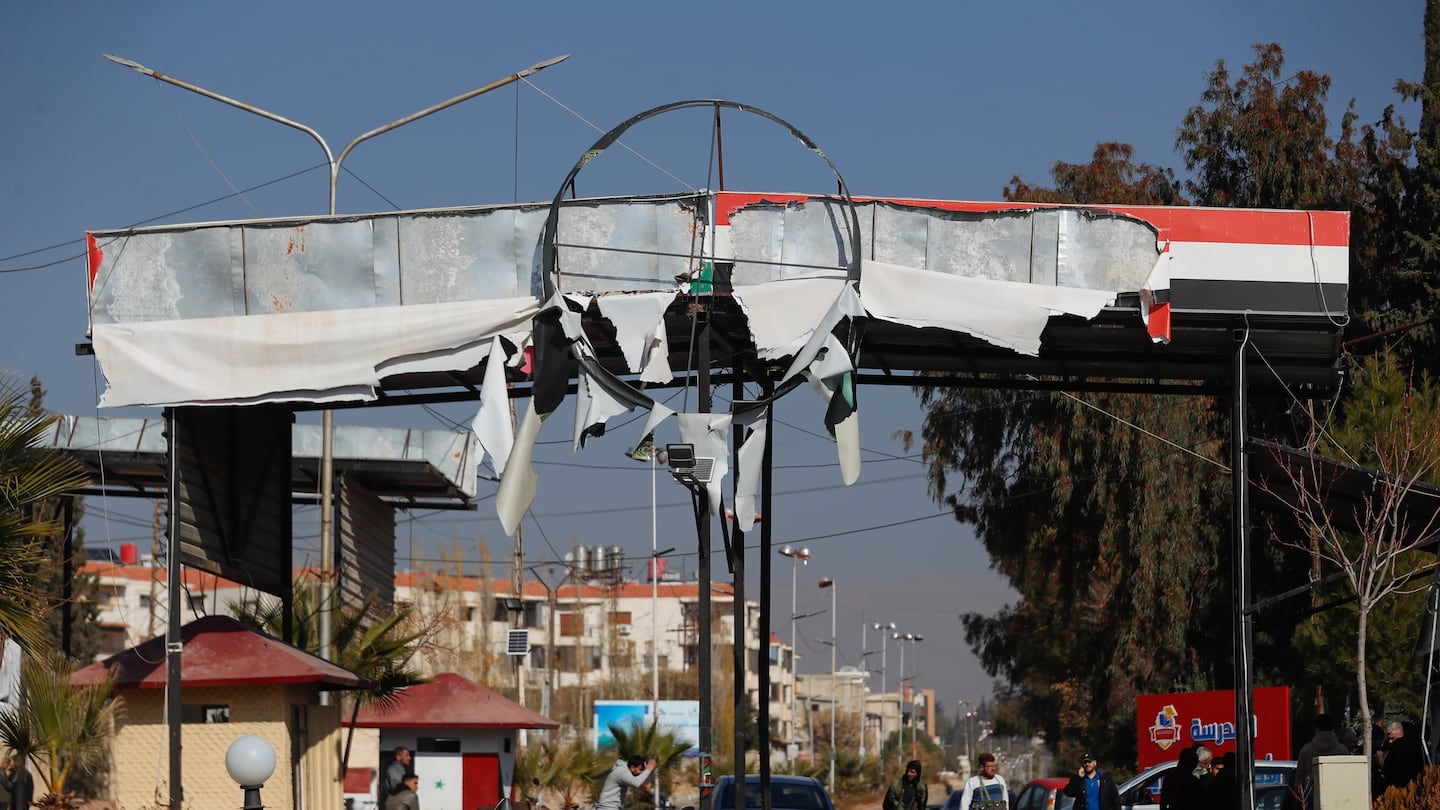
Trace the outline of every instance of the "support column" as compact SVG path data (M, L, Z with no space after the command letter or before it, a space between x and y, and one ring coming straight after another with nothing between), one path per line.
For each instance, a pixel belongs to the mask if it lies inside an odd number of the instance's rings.
M698 746L702 753L714 754L713 726L713 696L711 571L711 521L708 510L708 499L702 487L698 495L697 517L699 594L698 599L698 646L697 655L699 690ZM710 413L712 405L710 390L710 327L707 308L701 303L694 312L697 323L697 401L699 413ZM711 810L713 797L702 792L699 810ZM736 787L743 789L743 782Z
M167 445L167 551L166 559L167 575L166 668L167 675L165 697L168 737L168 773L170 810L182 810L184 805L182 781L182 741L181 658L182 650L180 626L181 616L181 587L179 554L178 501L179 444L177 434L178 422L176 409L172 407L165 410Z
M1237 783L1239 787L1238 808L1253 810L1255 806L1254 779L1253 651L1251 601L1251 573L1249 533L1247 387L1246 351L1249 336L1247 330L1236 351L1232 400L1231 440L1233 501L1232 506L1232 525L1233 653Z

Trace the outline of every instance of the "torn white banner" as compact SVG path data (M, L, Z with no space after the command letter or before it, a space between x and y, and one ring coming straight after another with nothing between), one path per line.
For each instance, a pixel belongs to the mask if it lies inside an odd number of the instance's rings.
M497 476L502 476L514 443L514 430L512 425L508 385L505 374L505 353L500 338L496 337L492 341L486 362L486 368L481 393L481 406L472 421L471 429L484 453L489 455L492 467Z
M798 351L815 327L828 314L845 283L845 277L832 275L786 278L755 285L736 286L733 296L745 314L752 338L761 357L767 359L788 356Z
M867 312L874 318L919 327L937 327L968 333L1000 347L1033 356L1038 355L1042 332L1053 314L1072 314L1091 320L1117 297L1115 292L986 279L967 278L874 261L863 260L860 296Z
M678 290L660 292L601 296L597 300L599 311L615 328L617 341L630 371L641 373L643 382L664 383L674 378L668 364L665 351L656 355L657 344L663 348L666 338L663 326L664 315L678 294Z
M743 532L748 532L753 528L756 516L756 494L761 477L767 432L766 409L762 408L750 412L743 418L737 414L735 423L747 425L748 429L738 450L738 466L736 481L734 513L737 527Z
M115 324L95 324L92 337L95 353L108 386L100 402L101 407L249 402L253 403L295 401L322 402L338 399L371 399L386 367L458 371L469 369L478 362L477 354L494 335L527 334L538 308L534 298L505 299Z
M507 462L507 474L502 477L496 496L496 510L506 534L513 537L525 513L529 510L535 499L537 478L533 470L532 459L533 448L543 421L535 409L531 399L521 424L510 458Z

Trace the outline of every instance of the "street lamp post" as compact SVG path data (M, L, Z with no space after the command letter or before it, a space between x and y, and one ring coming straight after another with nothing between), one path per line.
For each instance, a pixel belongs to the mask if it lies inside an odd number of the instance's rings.
M900 733L897 739L897 765L900 765L903 758L904 727L903 716L903 708L907 687L905 675L905 665L904 646L900 650L901 677L899 683L902 718ZM903 642L907 641L911 642L911 657L912 669L913 671L915 663L914 643L923 640L923 636L911 633L893 633L895 640ZM912 715L911 719L912 741L912 753L917 744L918 724L918 718L914 716L912 699ZM916 673L912 671L911 677L916 677Z
M911 673L910 677L912 681L918 677L918 661L916 655L916 643L923 640L923 636L919 634L906 634L904 639L910 642L911 656ZM914 707L914 701L912 698L912 722L911 726L912 736L912 758L916 753L916 749L918 742L918 712Z
M969 714L965 712L965 707L971 705L970 701L962 699L958 701L960 719L965 723L964 732L965 747L964 750L964 758L965 766L962 770L962 776L968 777L970 771L972 754L971 750L969 724L968 720Z
M341 164L351 150L364 141L474 97L510 84L567 59L569 54L543 61L523 70L374 129L355 138L335 157L327 141L313 128L255 106L215 92L122 57L106 54L105 58L147 76L300 131L311 137L323 149L329 168L328 213L333 216L336 212L336 191ZM319 492L321 547L321 575L318 612L319 656L330 659L330 622L331 596L330 568L333 555L333 410L322 410L322 441ZM178 694L167 697L167 709L171 715L170 810L179 810L183 803L179 754L180 720L180 702ZM178 580L172 572L171 620L167 622L167 647L177 651L166 655L174 660L170 667L170 682L179 682L180 641L177 620L179 615ZM171 543L171 572L177 571L177 540Z
M903 654L903 646L898 645L900 652L899 658L900 670L897 685L897 707L899 724L897 739L897 768L903 767L903 743L905 724L905 711L904 713L906 691L905 668L905 658ZM897 642L902 641L906 635L896 632L891 635Z
M887 689L886 672L886 654L888 635L887 631L892 632L897 628L893 622L883 623L873 623L872 628L881 631L882 647L881 653L882 657L880 694L882 698L881 710L879 714L880 723L877 732L877 756L883 753L883 744L885 740L885 707L884 698ZM869 673L867 669L867 678Z
M789 557L792 561L792 599L791 622L791 659L790 722L790 741L787 745L787 753L789 761L793 762L798 751L792 752L791 745L795 745L794 741L798 733L795 708L797 679L797 608L796 595L798 584L797 576L798 564L807 564L812 555L808 548L797 548L787 545L778 550L781 555Z
M659 563L662 553L658 549L657 463L668 464L668 453L654 445L653 437L647 435L639 445L625 454L634 461L649 461L651 492L651 520L652 552L648 571L652 585L652 621L651 644L652 692L652 719L658 722L659 682L658 655L658 593ZM659 769L655 769L655 796L660 794ZM663 553L669 553L672 549L668 549Z
M836 603L838 588L834 579L826 577L819 580L819 588L829 588L832 596L831 615L832 622L830 682L830 690L832 694L831 707L829 773L828 788L832 795L835 791L836 763L836 718L838 706L838 690L836 686L836 658L837 644L836 621Z

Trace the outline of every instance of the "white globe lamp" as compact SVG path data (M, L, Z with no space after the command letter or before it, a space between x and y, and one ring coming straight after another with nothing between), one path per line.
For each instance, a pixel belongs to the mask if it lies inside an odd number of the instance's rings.
M239 784L244 792L244 810L264 810L259 790L273 773L276 765L275 751L269 742L255 734L238 737L227 749L225 760L226 769L232 779Z

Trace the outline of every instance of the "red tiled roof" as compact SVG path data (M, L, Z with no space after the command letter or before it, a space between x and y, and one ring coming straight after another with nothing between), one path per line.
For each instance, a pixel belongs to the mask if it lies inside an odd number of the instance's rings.
M181 682L183 686L235 686L286 683L315 683L324 688L363 688L369 685L368 680L339 666L245 626L229 616L208 616L182 626ZM74 672L71 677L72 686L97 684L109 670L118 668L117 688L163 688L167 679L165 639L162 635Z
M557 729L560 723L518 704L487 688L454 673L442 673L435 676L430 682L405 689L392 704L383 706L376 704L367 705L360 710L355 722L356 727L373 728L449 727L458 728L542 729Z

